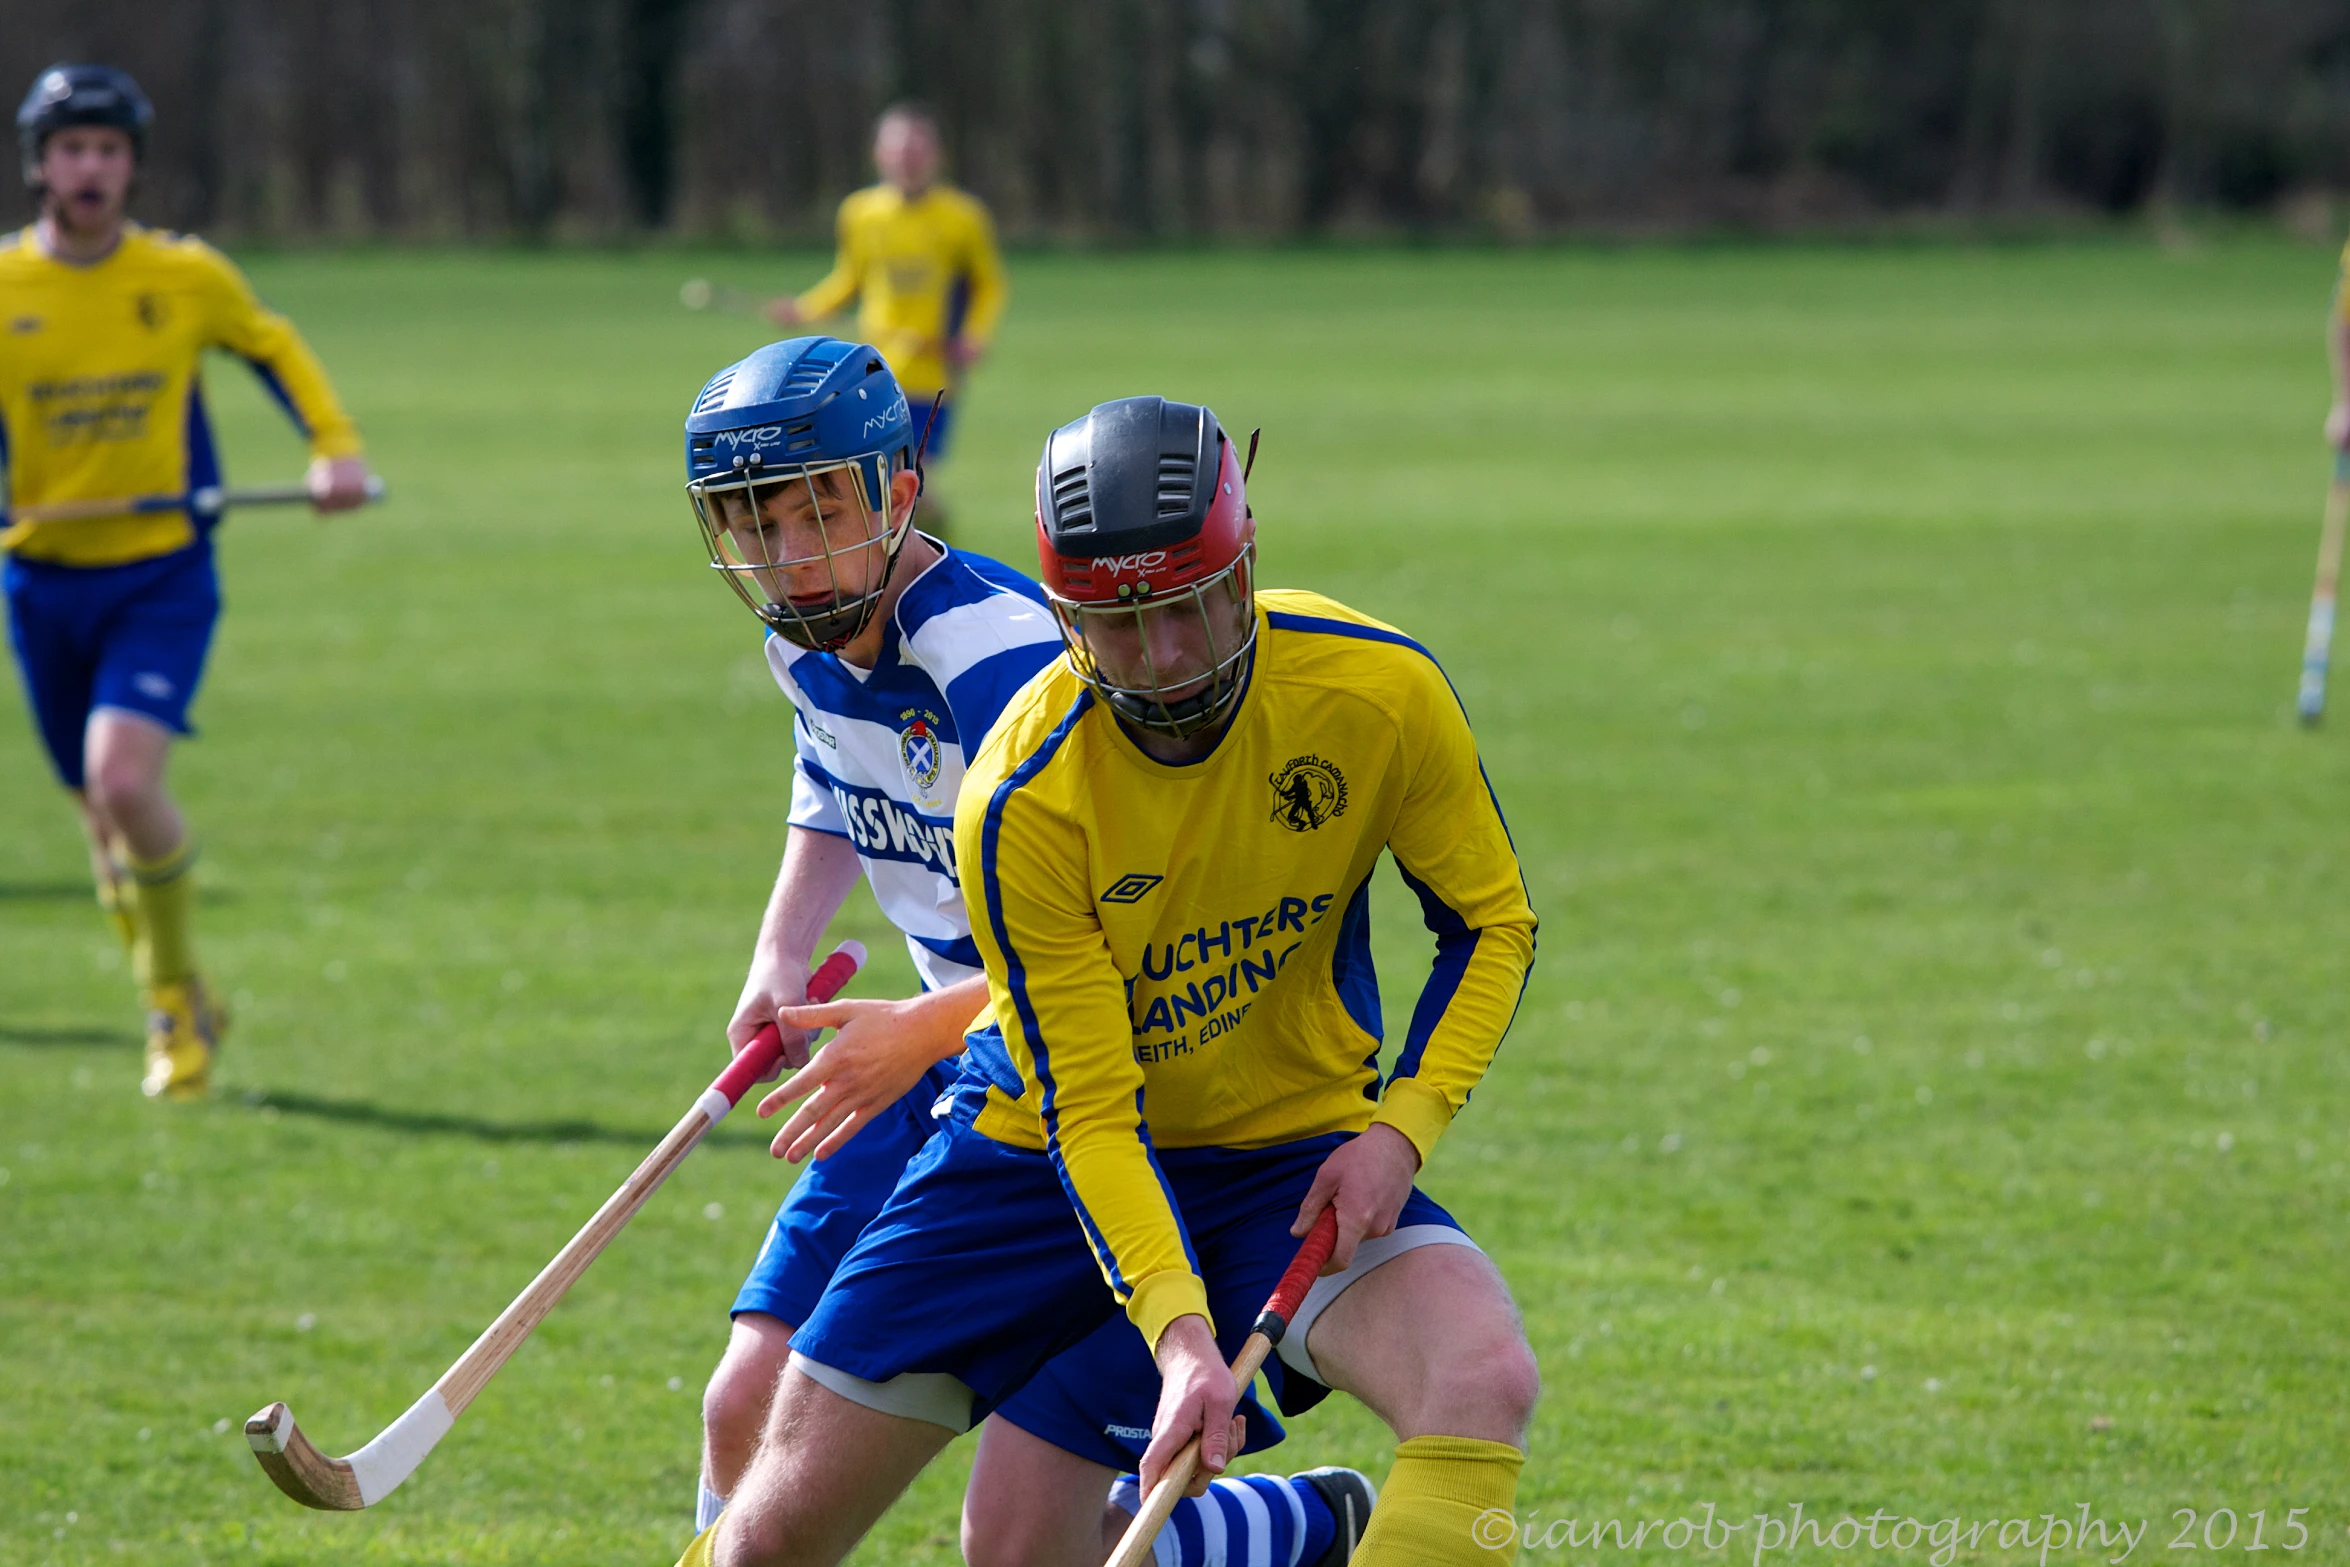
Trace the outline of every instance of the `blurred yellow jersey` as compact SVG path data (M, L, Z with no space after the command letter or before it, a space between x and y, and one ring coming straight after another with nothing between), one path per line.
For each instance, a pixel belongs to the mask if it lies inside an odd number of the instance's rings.
M935 185L911 199L886 183L853 193L842 202L837 219L837 255L831 272L795 301L810 319L829 315L858 300L858 333L883 352L901 386L916 400L948 387L951 375L944 345L959 334L983 346L992 335L1009 295L990 217L980 202L958 189Z
M957 806L956 845L974 932L989 974L994 1028L973 1036L971 1066L992 1080L974 1127L999 1141L1053 1152L1105 1274L1150 1343L1174 1317L1207 1308L1152 1154L1153 1147L1260 1147L1388 1123L1427 1155L1486 1070L1514 1013L1533 957L1536 926L1518 864L1462 708L1434 659L1404 635L1312 593L1270 590L1258 594L1258 643L1249 687L1230 728L1207 759L1178 767L1151 760L1121 729L1064 657L1039 674L1009 706L967 775ZM1436 939L1436 960L1384 1089L1377 1068L1384 1026L1369 944L1369 878L1383 850L1391 850Z
M114 252L99 262L80 266L50 256L31 227L0 241L0 460L6 463L10 508L80 500L180 496L219 479L201 392L201 355L215 346L245 358L302 429L315 456L357 454L360 442L316 360L288 322L262 306L235 265L201 241L131 226ZM78 520L18 523L0 534L0 547L31 559L81 566L113 565L163 555L193 542L196 525L183 510Z

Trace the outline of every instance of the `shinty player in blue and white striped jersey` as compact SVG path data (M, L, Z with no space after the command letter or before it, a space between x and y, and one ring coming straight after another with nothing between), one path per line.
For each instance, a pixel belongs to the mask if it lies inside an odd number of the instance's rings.
M755 1453L791 1343L842 1257L933 1130L933 1107L953 1080L966 1026L988 1001L954 863L953 816L964 768L1013 696L1064 648L1040 588L1021 573L913 530L920 479L905 397L877 352L831 338L802 338L768 346L712 378L686 423L689 488L714 565L767 627L766 660L794 708L795 759L786 849L727 1038L738 1051L769 1021L786 1029L786 1062L801 1069L759 1107L764 1116L800 1099L773 1145L780 1156L817 1159L782 1205L733 1307L730 1342L708 1385L697 1529L710 1528ZM1106 1496L1101 1540L1042 1538L1036 1520L1071 1517L1071 1508L1028 1508L997 1494L965 1515L966 1554L971 1562L1099 1562L1135 1507L1130 1476L1157 1405L1158 1373L1139 1337L1121 1320L1070 1350L997 1414L1067 1457L1050 1477L1022 1470L1016 1492L1056 1482ZM1260 1561L1294 1567L1344 1560L1373 1502L1368 1481L1344 1470L1226 1480L1184 1508L1163 1535L1162 1558L1185 1567ZM905 1000L801 1004L821 933L861 874L906 941L925 993ZM1280 1423L1253 1402L1247 1405L1251 1449L1280 1441ZM951 1422L912 1390L908 1413ZM810 1061L807 1043L824 1026L840 1030Z

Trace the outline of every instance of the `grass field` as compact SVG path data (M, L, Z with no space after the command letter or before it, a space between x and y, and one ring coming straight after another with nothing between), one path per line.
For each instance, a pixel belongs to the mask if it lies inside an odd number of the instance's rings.
M1105 397L1161 389L1266 431L1255 490L1268 582L1314 586L1416 632L1443 658L1476 720L1544 921L1542 959L1503 1057L1427 1176L1513 1279L1548 1381L1520 1503L1535 1521L1809 1514L2149 1521L2132 1561L2188 1543L2288 1546L2287 1509L2311 1532L2297 1560L2350 1560L2344 1218L2350 1214L2349 739L2293 728L2289 707L2322 485L2324 251L2243 241L2174 256L2132 246L1030 257L947 478L966 543L1026 563L1030 473L1043 430ZM221 535L230 608L177 782L206 841L203 950L238 1010L219 1092L198 1108L141 1101L136 1010L12 683L0 704L0 1338L0 1562L667 1563L688 1535L700 1387L724 1337L724 1309L787 1179L748 1124L730 1125L673 1180L401 1493L360 1517L305 1514L265 1483L236 1427L283 1396L323 1447L347 1452L408 1404L552 1253L710 1077L779 841L790 736L748 617L702 567L679 479L679 418L705 375L758 340L754 328L676 309L689 271L780 286L816 258L368 255L252 259L258 285L308 331L367 430L395 502L352 522L251 514ZM960 1444L869 1542L859 1562L952 1562ZM235 369L212 378L236 473L290 475L300 452ZM1298 1422L1286 1458L1386 1469L1383 1433L1343 1399ZM1388 881L1378 950L1392 1011L1426 962L1414 910ZM903 988L911 973L862 902L847 921L881 953L864 993ZM1617 1559L1551 1535L1526 1561ZM1960 1560L2031 1560L1989 1532Z

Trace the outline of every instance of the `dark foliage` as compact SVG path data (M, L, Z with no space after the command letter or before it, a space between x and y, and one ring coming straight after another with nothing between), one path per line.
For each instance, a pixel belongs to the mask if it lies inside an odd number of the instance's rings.
M961 179L990 199L1013 234L1131 237L1374 231L1566 231L1827 224L1889 213L2025 214L2057 207L2125 212L2153 201L2255 208L2298 188L2350 188L2350 6L2334 0L532 0L15 0L0 40L0 79L15 85L53 58L105 58L139 74L162 113L143 206L161 221L257 235L596 236L657 229L716 234L822 234L837 196L865 180L870 117L904 95L933 103L947 125Z

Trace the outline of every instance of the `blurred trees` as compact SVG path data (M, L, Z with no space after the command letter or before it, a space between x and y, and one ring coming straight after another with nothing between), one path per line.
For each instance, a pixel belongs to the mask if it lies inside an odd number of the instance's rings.
M1157 237L1396 231L1607 231L1835 223L1884 213L2023 214L2061 207L2127 211L2151 202L2256 207L2298 188L2350 189L2350 4L2326 0L331 0L7 0L0 80L16 91L53 58L106 58L139 75L161 114L142 207L154 220L254 236L601 237L651 229L748 237L825 234L837 196L865 181L870 117L893 97L922 97L942 113L960 180L988 198L1012 234Z

